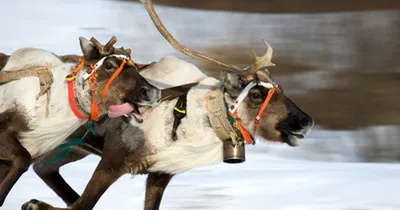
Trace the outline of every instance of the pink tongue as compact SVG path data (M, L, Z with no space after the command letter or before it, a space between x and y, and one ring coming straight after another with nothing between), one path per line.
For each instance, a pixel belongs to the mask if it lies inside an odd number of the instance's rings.
M110 118L114 118L119 117L123 115L127 114L133 111L134 109L134 108L131 104L127 103L123 103L125 104L117 105L113 105L109 107L108 111L108 115Z

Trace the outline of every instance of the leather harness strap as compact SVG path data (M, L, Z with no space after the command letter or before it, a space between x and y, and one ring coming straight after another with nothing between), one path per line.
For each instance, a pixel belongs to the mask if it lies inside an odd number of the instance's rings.
M47 95L45 108L45 115L47 118L49 114L49 110L50 96L49 90L53 82L53 79L51 71L51 67L31 67L13 71L1 71L0 74L0 84L3 83L12 82L10 81L18 80L22 78L31 76L35 76L39 78L40 86L40 91L36 97L37 100L38 98L44 94L46 94Z
M210 123L214 131L218 138L224 141L225 140L231 139L234 144L242 144L243 140L241 136L239 136L232 125L229 120L228 114L225 107L225 103L223 97L223 92L222 87L215 86L208 92L207 99L207 108L208 110Z
M40 85L40 92L37 97L37 98L47 92L47 91L50 87L53 81L53 80L51 72L51 67L34 67L26 68L18 70L8 71L4 70L0 72L0 83L5 83L20 79L26 77L34 76L39 77Z
M186 84L178 86L167 88L161 90L161 101L167 100L171 100L173 99L181 96L187 94L188 91L193 87L199 83L188 83L190 84Z
M177 137L177 129L182 119L186 116L187 94L185 94L180 96L173 111L174 117L173 127L172 132L172 137L173 141L176 141Z
M190 83L188 84L182 85L164 89L161 90L161 101L170 100L172 100L178 97L178 100L175 106L173 111L174 119L172 133L172 139L175 141L177 138L176 134L177 129L180 124L181 121L186 115L187 94L191 88L198 84L199 83Z

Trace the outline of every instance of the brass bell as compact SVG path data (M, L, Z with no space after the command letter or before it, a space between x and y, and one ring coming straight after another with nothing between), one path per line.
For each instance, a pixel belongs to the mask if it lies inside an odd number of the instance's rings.
M245 161L245 145L244 143L239 145L233 144L233 143L230 139L228 140L223 141L223 162L233 164L241 163Z

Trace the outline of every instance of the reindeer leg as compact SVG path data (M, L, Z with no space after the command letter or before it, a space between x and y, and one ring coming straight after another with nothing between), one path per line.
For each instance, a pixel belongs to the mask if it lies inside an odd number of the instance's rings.
M116 161L111 158L105 158L103 157L96 169L93 175L85 189L81 197L68 208L66 209L75 210L91 210L95 206L97 202L107 189L121 176L126 173L123 160ZM62 208L55 208L48 204L37 200L33 199L22 206L21 210L32 210L30 209L39 210L65 210Z
M11 168L11 163L8 161L0 160L0 184L3 181L9 172Z
M31 157L29 153L19 142L16 138L14 138L6 132L0 136L0 158L4 161L10 161L11 163L9 170L5 168L3 172L4 177L0 185L0 208L4 203L5 199L12 188L19 179L28 169L31 163ZM5 171L8 171L7 175L5 175Z
M68 156L64 157L59 160L55 162L49 162L47 161L60 151L54 151L48 156L43 160L34 164L33 168L37 175L57 194L68 206L72 205L75 201L79 199L79 194L75 192L59 173L59 169L66 164L74 162L82 159L88 155L86 152L72 146L69 151Z
M148 210L158 210L160 206L163 194L168 184L174 175L170 174L162 173L149 173L146 183L145 208L143 209Z

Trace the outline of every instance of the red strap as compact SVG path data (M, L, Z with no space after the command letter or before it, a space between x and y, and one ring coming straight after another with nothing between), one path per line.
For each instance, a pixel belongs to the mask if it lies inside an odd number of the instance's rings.
M267 106L275 91L274 87L273 89L272 87L268 92L268 94L259 111L256 117L255 123L257 127L257 125L258 125L262 115Z
M107 82L102 92L101 96L102 100L103 100L109 87L112 82L118 75L122 70L126 62L126 60L124 59L121 64L119 68L115 71L111 77Z
M75 114L75 116L81 119L87 119L88 117L81 113L78 108L75 101L74 84L74 80L70 80L72 81L68 81L68 98L69 104L73 113Z
M90 75L88 79L89 83L92 93L91 113L91 119L97 121L99 117L99 112L98 105L95 100L95 97L94 84L96 80L95 75L94 73Z
M72 81L75 80L75 77L77 73L81 70L84 64L84 60L83 57L79 57L79 62L80 62L78 66L76 66L70 74L66 76L66 80L68 81Z

